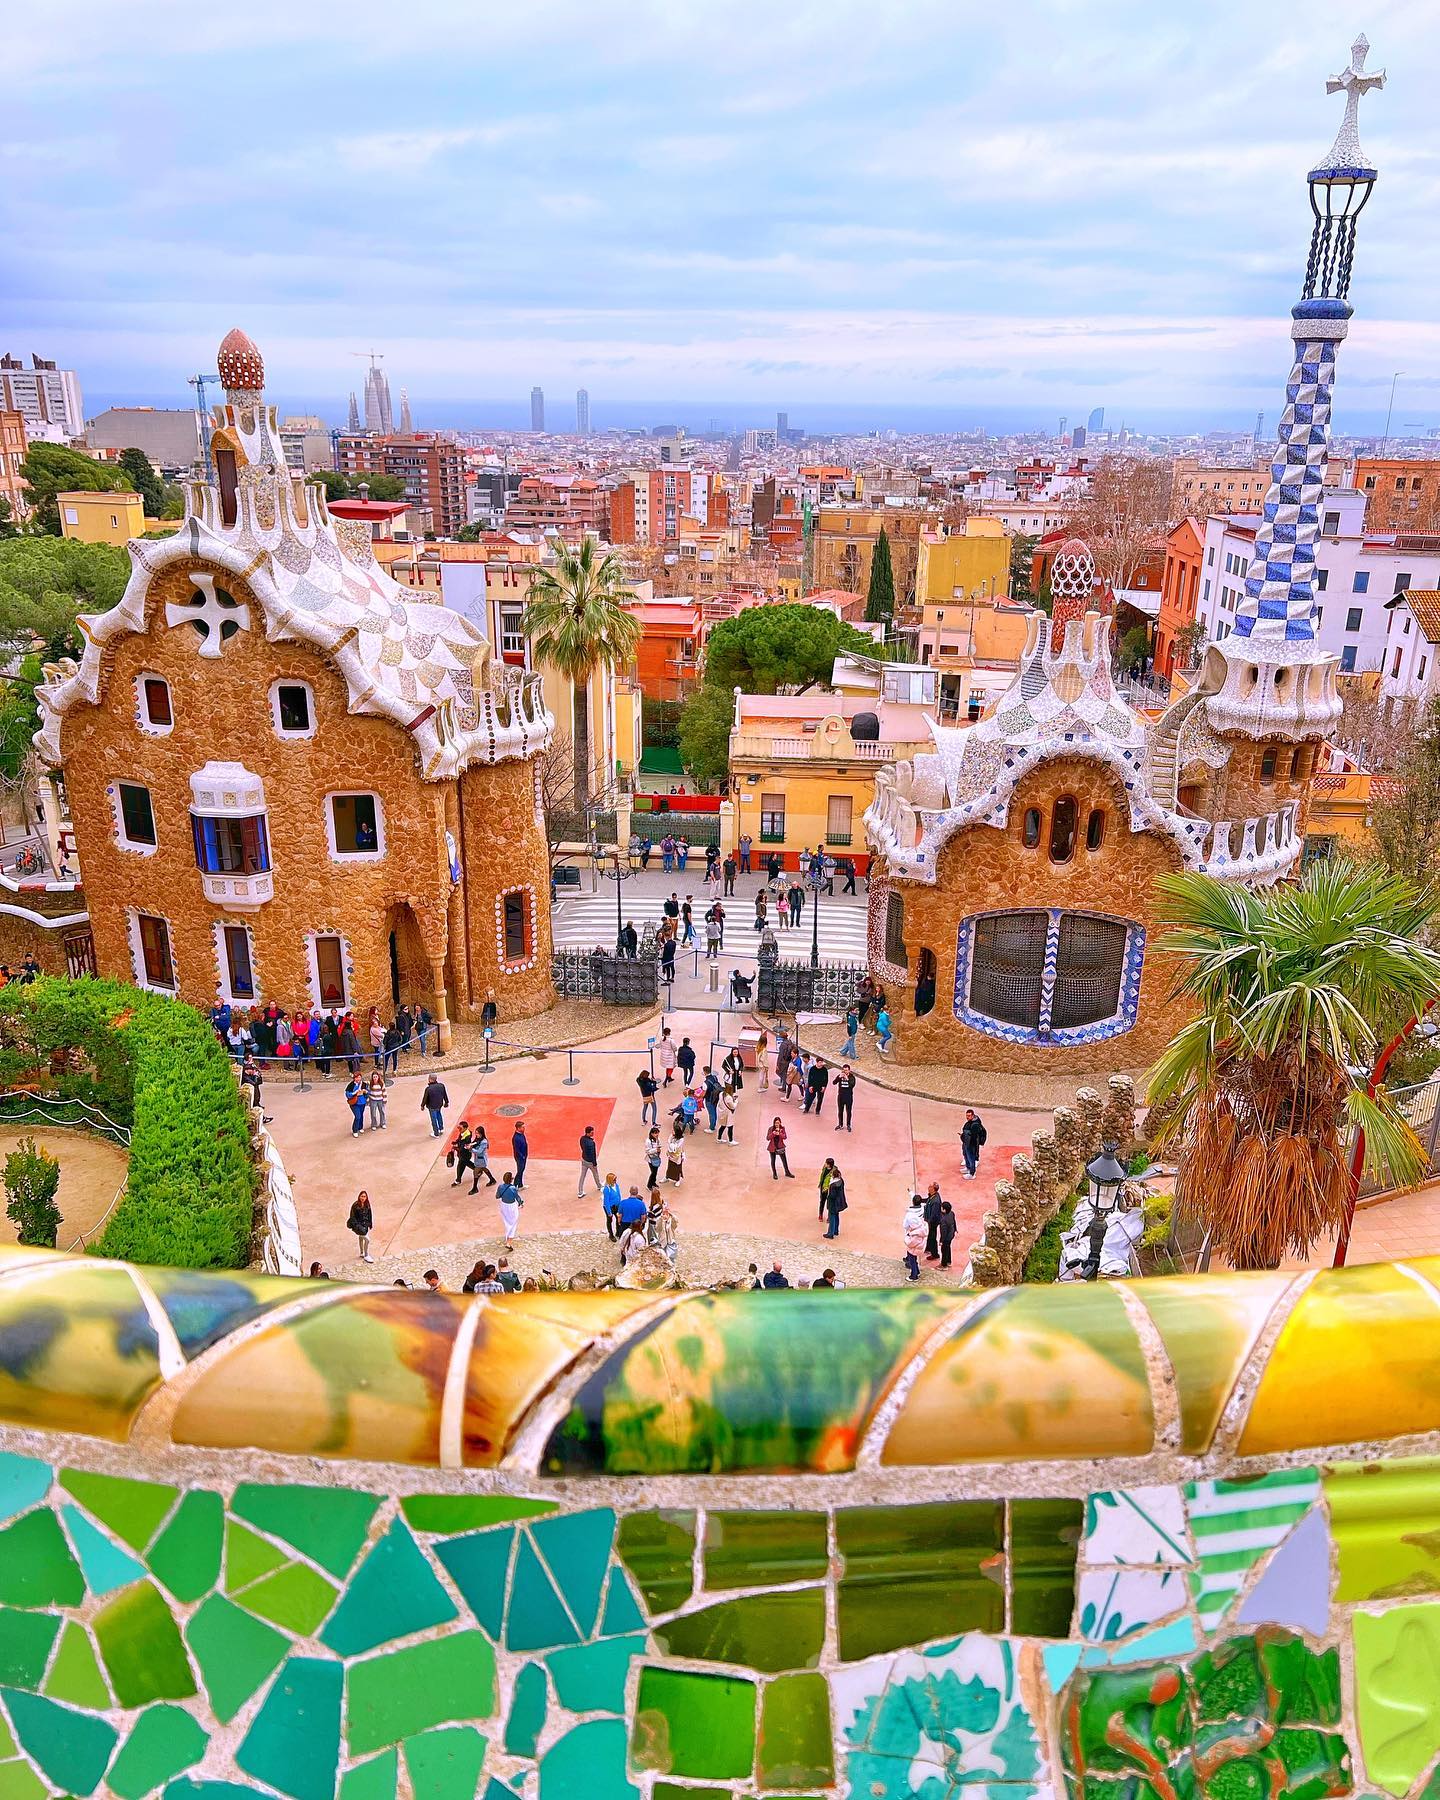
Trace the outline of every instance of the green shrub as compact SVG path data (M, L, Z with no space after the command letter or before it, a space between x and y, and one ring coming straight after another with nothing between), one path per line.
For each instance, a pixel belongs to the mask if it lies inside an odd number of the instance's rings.
M26 1137L5 1160L3 1177L7 1198L6 1214L17 1227L18 1242L22 1245L55 1248L62 1216L55 1200L60 1178L60 1166L55 1158L38 1149L33 1140Z
M0 1041L11 1066L47 1091L83 1098L132 1129L127 1187L94 1251L136 1262L188 1267L241 1267L248 1263L256 1181L250 1154L248 1114L225 1053L206 1020L190 1006L115 980L44 980L0 990ZM83 1068L50 1076L51 1058L60 1050L78 1051Z
M1022 1278L1025 1283L1053 1283L1058 1277L1062 1234L1070 1229L1080 1196L1073 1194L1062 1202L1059 1208L1042 1230L1025 1261Z
M1145 1200L1142 1208L1145 1226L1141 1241L1143 1247L1149 1249L1161 1249L1168 1243L1171 1230L1174 1198L1172 1193L1152 1193Z

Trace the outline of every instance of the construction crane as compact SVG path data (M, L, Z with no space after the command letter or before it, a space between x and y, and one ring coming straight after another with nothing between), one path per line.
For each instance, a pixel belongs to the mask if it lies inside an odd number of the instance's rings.
M213 471L210 450L209 416L205 395L206 384L219 385L219 375L206 373L193 376L187 379L187 384L196 390L196 408L202 452L204 473L207 483L213 481Z

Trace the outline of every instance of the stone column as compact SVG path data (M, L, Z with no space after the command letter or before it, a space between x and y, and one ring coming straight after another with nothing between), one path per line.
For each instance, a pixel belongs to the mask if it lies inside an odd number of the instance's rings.
M434 998L433 1009L437 1030L438 1047L441 1053L447 1053L452 1047L452 1029L448 1014L447 992L445 982L443 958L431 957L431 963Z

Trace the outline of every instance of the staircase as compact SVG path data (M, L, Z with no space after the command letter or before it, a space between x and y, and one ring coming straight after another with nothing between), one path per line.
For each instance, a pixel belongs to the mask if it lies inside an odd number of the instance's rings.
M1172 813L1178 810L1178 795L1180 768L1180 739L1185 721L1205 697L1197 685L1171 705L1152 729L1149 752L1149 783L1152 796L1163 809Z

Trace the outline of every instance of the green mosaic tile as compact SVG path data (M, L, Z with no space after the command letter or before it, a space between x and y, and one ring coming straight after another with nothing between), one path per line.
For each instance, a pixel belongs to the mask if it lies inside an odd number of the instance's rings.
M94 1596L101 1597L145 1576L145 1567L94 1524L75 1505L66 1505L60 1511L70 1541L79 1560L86 1584Z
M169 1606L154 1584L143 1581L123 1591L97 1614L92 1625L116 1699L122 1707L138 1706L157 1699L185 1699L196 1692L185 1649Z
M59 1483L124 1542L137 1551L145 1549L178 1496L178 1489L170 1486L66 1469L59 1476Z
M530 1528L532 1539L585 1637L595 1629L616 1529L615 1513L607 1508L540 1521Z
M264 1800L269 1800L267 1790L257 1788L251 1783L234 1783L217 1780L204 1780L182 1777L169 1783L163 1791L162 1800L254 1800L258 1794Z
M491 1645L479 1632L467 1631L350 1664L346 1684L347 1741L352 1755L362 1755L440 1725L488 1718L496 1708L496 1662Z
M220 1573L224 1512L219 1494L198 1490L186 1495L174 1516L151 1547L147 1559L151 1571L177 1599L188 1603L199 1599L215 1585Z
M581 1635L526 1536L522 1534L518 1545L505 1629L506 1648L519 1651L542 1650L578 1642Z
M201 1759L208 1744L207 1734L198 1722L182 1709L170 1706L154 1706L143 1713L116 1758L107 1777L107 1785L123 1800L139 1800Z
M203 1602L186 1626L185 1636L198 1667L213 1710L222 1723L228 1722L276 1669L291 1648L287 1639L279 1632L253 1618L218 1594Z
M337 1663L298 1656L284 1663L234 1757L238 1767L294 1800L332 1800L339 1757L343 1671Z
M293 1563L237 1594L237 1600L247 1611L269 1620L300 1636L312 1636L335 1604L338 1589L306 1564Z
M474 1615L492 1639L498 1640L501 1636L508 1569L516 1535L513 1529L477 1533L434 1546L436 1556L458 1587Z
M1068 1500L1019 1500L1010 1502L1011 1633L1064 1639L1070 1633L1075 1597L1075 1567L1084 1518L1083 1502Z
M1395 1605L1378 1614L1355 1614L1352 1623L1355 1659L1356 1711L1367 1771L1373 1782L1395 1795L1404 1795L1440 1747L1440 1602Z
M41 1682L60 1624L59 1619L53 1615L0 1609L0 1685L36 1689Z
M749 1596L720 1602L653 1628L658 1647L670 1655L699 1660L723 1662L766 1673L817 1668L825 1630L825 1592L819 1588Z
M117 1733L104 1719L37 1696L13 1690L0 1690L0 1695L19 1743L35 1764L63 1795L87 1796L101 1781L117 1740Z
M339 1800L394 1800L398 1778L398 1751L392 1748L350 1770L341 1777L339 1788Z
M1334 1466L1321 1472L1338 1559L1337 1599L1343 1602L1411 1596L1440 1592L1440 1461L1431 1457Z
M709 1786L680 1785L658 1780L653 1787L653 1800L733 1800L734 1790L730 1788L720 1788Z
M846 1569L838 1591L840 1655L850 1661L973 1630L999 1632L1005 1627L1003 1508L997 1501L844 1509L836 1513L837 1542Z
M673 1610L690 1597L692 1583L692 1571L696 1534L696 1517L694 1512L667 1510L626 1514L620 1521L615 1549L639 1588L652 1613Z
M625 1711L625 1687L631 1661L645 1654L648 1646L644 1634L627 1637L605 1639L595 1643L554 1651L546 1659L560 1704L572 1712L608 1711L619 1714Z
M583 1795L585 1800L638 1800L639 1791L626 1776L626 1728L622 1721L601 1720L580 1724L556 1742L540 1761L539 1800L574 1800Z
M353 1655L456 1618L456 1609L408 1529L397 1519L362 1562L321 1635L322 1641L341 1655Z
M644 1628L646 1621L625 1572L618 1568L611 1568L601 1626L602 1635L620 1634Z
M286 1553L233 1520L226 1519L224 1530L224 1588L227 1593L235 1592L287 1563Z
M51 1792L39 1775L21 1760L0 1764L0 1800L48 1800Z
M559 1510L558 1502L498 1496L444 1495L421 1495L402 1498L401 1510L408 1523L416 1530L436 1534L452 1534L507 1522L552 1514Z
M471 1728L452 1728L431 1732L408 1740L403 1749L415 1800L474 1800L486 1748L486 1738Z
M49 1697L98 1711L107 1711L111 1704L111 1695L100 1669L88 1635L81 1624L72 1621L66 1624L60 1646L43 1691Z
M3 1714L0 1712L0 1762L20 1755L19 1748L15 1741Z
M55 1516L49 1509L32 1512L0 1532L0 1602L29 1607L76 1606L84 1597L84 1579Z
M233 1514L286 1543L336 1577L343 1577L349 1570L364 1543L379 1502L377 1496L348 1489L291 1485L266 1486L245 1484L237 1488L230 1509Z
M659 1773L710 1779L750 1776L755 1750L755 1685L737 1678L647 1665L641 1672L631 1751L633 1766Z
M757 1779L761 1787L790 1789L809 1784L826 1785L835 1779L828 1685L823 1675L787 1675L767 1684L762 1695L757 1760Z
M492 1777L485 1790L483 1800L521 1800L517 1790L508 1786L497 1779Z
M12 1453L0 1453L0 1520L8 1519L45 1499L52 1485L53 1473L49 1465L36 1459Z
M712 1590L773 1585L824 1578L828 1568L827 1521L824 1514L774 1510L714 1511L706 1515L704 1550L704 1586Z
M514 1756L530 1758L534 1756L539 1737L545 1723L548 1701L546 1676L542 1664L532 1662L523 1666L516 1679L503 1741L505 1751Z

